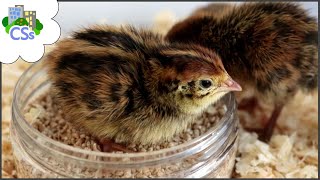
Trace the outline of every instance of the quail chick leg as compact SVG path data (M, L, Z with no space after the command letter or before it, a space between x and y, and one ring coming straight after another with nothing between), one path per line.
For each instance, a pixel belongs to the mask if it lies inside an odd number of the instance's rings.
M263 131L264 131L260 137L259 139L265 142L269 142L273 133L274 129L276 125L277 120L280 114L281 113L284 106L285 105L276 105L272 113L270 118L269 118L268 122L265 127Z
M110 139L104 138L106 139L99 140L100 145L102 152L106 152L121 151L129 153L133 153L134 151L127 149L124 145L117 143Z
M250 132L254 132L258 134L258 139L264 142L269 142L272 136L274 129L276 125L277 120L279 116L282 111L284 105L275 105L275 107L269 119L268 120L266 125L262 128L245 128L245 130Z
M258 99L255 97L251 97L249 98L245 98L239 102L238 107L239 110L244 110L250 113L251 114L253 113L255 108L258 108L260 111L262 108L259 103Z

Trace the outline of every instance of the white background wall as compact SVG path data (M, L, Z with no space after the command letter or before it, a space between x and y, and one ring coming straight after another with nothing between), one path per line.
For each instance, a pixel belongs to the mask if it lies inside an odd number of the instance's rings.
M168 10L174 13L177 18L182 18L188 15L195 9L208 3L209 2L59 2L59 11L57 15L54 19L59 23L62 30L62 36L66 35L67 33L80 27L95 23L99 23L104 22L110 24L128 23L132 23L138 25L150 25L153 21L156 14L164 10ZM305 8L309 9L310 14L314 16L318 17L318 2L301 2Z

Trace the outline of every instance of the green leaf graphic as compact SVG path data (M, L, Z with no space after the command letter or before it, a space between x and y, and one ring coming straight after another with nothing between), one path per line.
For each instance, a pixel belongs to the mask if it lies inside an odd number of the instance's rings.
M28 23L26 19L24 18L19 18L15 21L15 25L24 26L28 26Z
M5 27L7 28L5 28L7 33L9 34L9 32L12 26L14 26L14 22L9 25Z
M4 17L2 21L2 25L5 27L8 26L9 23L8 18L9 17Z
M34 31L36 35L39 35L41 31L42 30L38 30L36 27L33 31Z
M43 28L43 24L39 21L41 20L36 19L36 29L40 30L40 32Z

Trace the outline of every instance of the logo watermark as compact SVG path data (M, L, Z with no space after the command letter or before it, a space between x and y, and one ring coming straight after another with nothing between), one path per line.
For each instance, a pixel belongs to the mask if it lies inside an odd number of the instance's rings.
M34 62L40 59L44 53L44 45L48 44L52 44L57 41L60 36L60 28L57 22L52 19L58 13L58 4L57 0L27 0L29 1L21 0L0 0L0 18L2 25L2 30L0 27L0 62L5 63L11 63L15 61L20 57L28 62Z
M36 11L25 11L24 9L24 5L15 5L15 7L9 7L8 10L8 16L4 17L2 20L2 24L5 28L5 31L9 34L10 34L11 39L16 40L32 40L36 37L34 36L40 34L42 29L43 29L43 25L40 21L36 16Z

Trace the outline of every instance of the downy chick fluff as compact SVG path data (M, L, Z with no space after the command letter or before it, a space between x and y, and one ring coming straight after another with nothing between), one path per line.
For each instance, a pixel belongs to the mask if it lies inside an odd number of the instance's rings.
M77 127L85 130L98 139L113 139L118 143L133 143L150 144L169 139L176 133L183 131L191 123L210 105L215 102L228 92L241 90L241 88L226 72L219 56L213 52L200 46L166 42L160 35L155 34L148 30L138 29L131 26L120 27L108 26L93 26L74 33L71 38L65 39L58 42L55 49L48 54L46 61L49 76L52 82L52 90L67 119Z
M305 92L314 92L318 86L318 26L316 18L310 16L306 10L296 3L284 3L274 2L262 3L245 3L231 7L226 4L218 5L212 4L196 11L189 17L174 25L166 35L166 39L172 42L177 42L189 44L197 44L208 48L217 53L221 58L226 71L242 86L244 90L254 89L257 96L262 100L270 102L274 104L274 110L265 128L261 139L267 141L270 139L276 121L283 107L296 93L299 89ZM223 9L218 12L217 9Z

